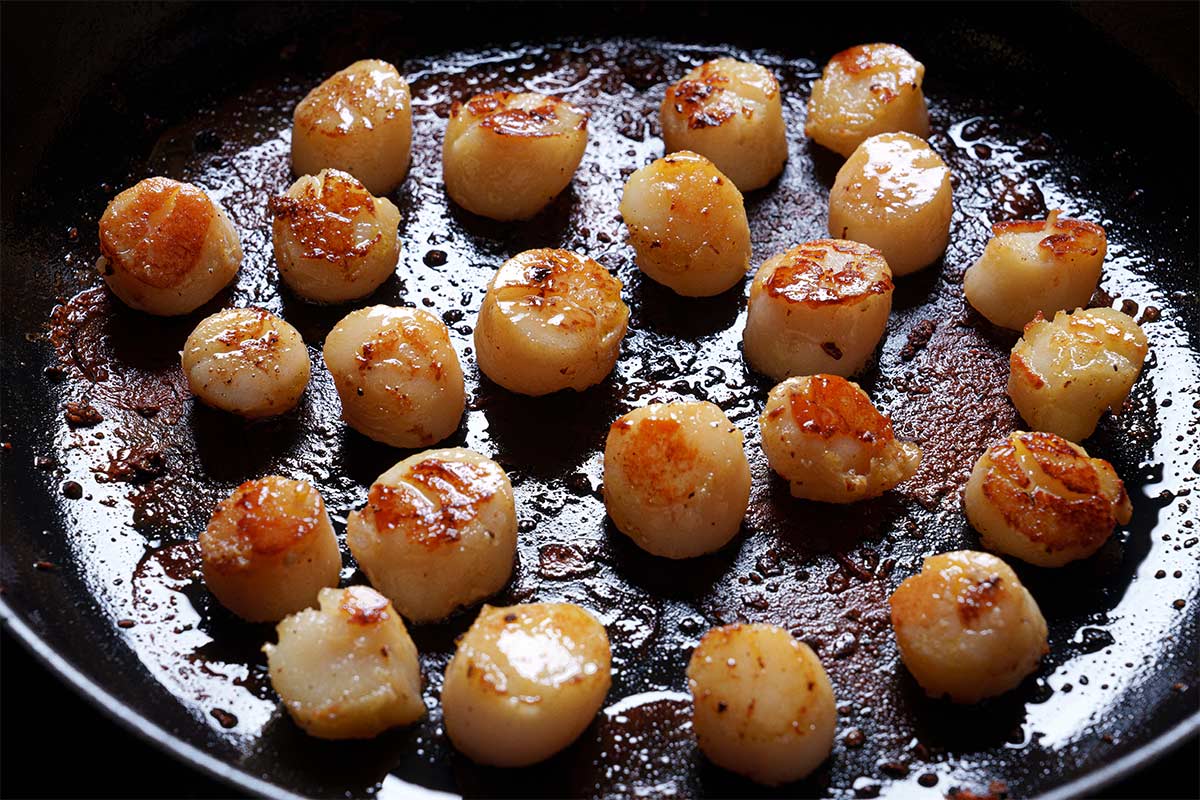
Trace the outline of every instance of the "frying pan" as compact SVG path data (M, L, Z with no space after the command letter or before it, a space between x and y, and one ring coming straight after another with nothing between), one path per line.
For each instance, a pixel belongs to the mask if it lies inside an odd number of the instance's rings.
M673 6L184 6L4 8L3 370L2 613L7 627L65 680L124 723L196 766L259 795L556 795L827 795L1081 795L1145 762L1198 729L1196 503L1199 363L1195 78L1164 82L1068 7L926 7ZM577 744L540 767L506 772L476 767L452 751L438 722L439 677L471 612L414 630L432 707L426 721L363 743L327 743L304 737L276 707L258 649L272 630L238 622L211 601L197 579L194 540L215 501L244 479L272 471L314 479L337 518L359 505L371 480L403 455L343 428L329 377L319 365L301 408L275 421L250 425L191 404L177 369L177 350L197 318L225 305L261 304L295 323L314 353L344 309L309 306L280 289L271 262L265 198L290 183L286 152L291 107L321 77L366 54L394 61L413 83L416 117L413 174L393 196L404 214L402 264L371 302L429 305L445 318L467 367L470 409L452 441L493 454L513 477L522 524L517 575L495 603L568 599L597 611L614 641L614 686L604 710ZM899 282L885 343L861 383L926 455L917 478L881 499L840 508L792 500L761 458L754 421L769 385L745 369L739 348L746 283L717 298L684 301L639 277L615 212L621 184L631 170L662 153L654 116L663 87L697 61L728 53L763 61L781 77L793 151L783 178L747 198L757 263L790 244L823 235L826 195L839 161L798 135L809 85L828 55L853 43L898 41L926 64L936 147L956 174L954 236L943 262ZM992 328L962 303L960 278L998 219L1035 216L1055 207L1104 224L1111 250L1096 304L1121 306L1144 322L1153 352L1125 410L1103 422L1087 448L1115 464L1134 500L1134 518L1095 558L1055 571L1015 565L1049 620L1052 652L1036 675L1008 695L968 709L926 699L899 663L885 614L886 595L930 553L978 545L957 498L969 466L986 444L1021 424L1003 392L1011 335ZM810 643L827 664L840 706L834 755L808 781L772 792L716 770L700 757L690 733L682 665L705 628L734 620L775 621ZM598 456L609 421L633 406L674 398L711 398L745 431L756 484L743 533L719 554L667 564L642 553L604 522ZM477 375L469 354L471 322L491 271L513 252L545 245L585 249L623 279L634 316L616 373L593 391L534 400L512 396ZM93 275L95 221L113 192L151 173L193 180L217 195L239 225L247 257L236 285L189 318L162 321L131 312L109 297ZM561 93L592 108L591 145L572 187L534 222L499 226L454 209L440 189L440 121L456 96L520 84ZM104 421L72 429L62 414L66 402L89 403ZM1167 9L1185 41L1195 42L1195 15ZM53 22L61 35L48 39L30 34ZM1104 12L1141 20L1140 6Z

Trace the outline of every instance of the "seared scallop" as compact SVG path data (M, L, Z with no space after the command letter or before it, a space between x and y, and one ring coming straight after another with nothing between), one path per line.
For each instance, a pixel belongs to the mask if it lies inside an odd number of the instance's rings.
M352 427L370 438L396 447L409 448L429 446L449 436L458 428L465 406L464 376L444 323L424 310L377 305L352 312L341 320L328 335L324 348L324 359L331 374L342 405L343 418Z
M440 620L458 608L479 601L501 590L512 574L516 551L517 527L513 491L505 471L490 459L464 448L429 450L399 462L374 481L365 507L348 515L346 543L373 586L389 598L406 618L416 623Z
M761 65L721 57L696 67L667 89L660 111L660 120L667 153L688 150L705 156L743 192L763 187L781 172L788 156L788 151L779 84L773 74Z
M381 285L395 270L400 252L397 230L400 219L400 212L388 199L373 197L357 179L345 172L327 169L314 176L304 176L295 182L284 195L271 199L269 206L274 218L272 226L274 256L282 279L298 295L315 302L338 303L365 297Z
M207 405L250 418L256 418L281 414L295 407L306 388L310 375L310 363L308 351L298 331L284 320L262 309L250 307L223 310L201 321L186 340L181 356L182 367L192 393Z
M452 106L443 146L443 176L447 193L455 203L473 213L501 221L522 220L533 217L567 187L582 158L587 142L588 112L560 98L531 92L497 92L481 94Z
M320 491L307 482L272 476L242 483L227 499L218 504L199 540L205 583L222 605L248 621L278 621L287 615L315 605L319 590L337 585L342 564L338 546Z
M751 478L741 432L714 403L702 402L677 402L651 405L631 411L614 422L608 433L604 456L604 496L608 513L616 527L643 549L655 555L677 559L693 557L719 550L738 532L748 506Z
M979 533L985 547L1040 566L1053 567L1091 556L1108 540L1117 524L1126 524L1131 520L1132 506L1122 482L1108 461L1090 457L1083 448L1049 432L1017 432L990 448L978 459L965 488L964 503L968 520Z
M893 44L876 43L855 46L834 55L824 68L821 78L813 84L805 131L812 140L845 157L850 155L866 139L880 133L904 131L926 139L930 132L928 111L921 87L925 68L905 50Z
M892 622L903 663L928 695L937 698L947 697L956 703L971 703L1010 691L1036 670L1042 656L1049 652L1046 623L1036 603L1010 567L994 555L972 551L957 551L925 558L922 572L905 580L890 597Z
M1045 315L1086 306L1098 286L1106 250L1106 234L1101 226L1086 221L1062 218L1056 209L1045 220L1001 222L993 225L993 235L980 258L966 271L963 282L965 295L970 304L994 325L1021 331L1040 311Z
M856 384L834 375L789 378L772 389L759 422L763 448L772 469L789 481L792 496L826 502L845 503L878 496L911 477L919 466L921 451L917 443L897 441L890 420L877 410L866 393Z
M198 187L162 177L152 177L118 194L108 205L99 221L100 257L96 265L111 291L129 306L148 313L165 316L187 314L207 302L235 278L243 255L237 231L225 211Z
M378 60L360 60L333 75L310 92L295 108L292 136L292 165L297 175L315 175L328 167L354 175L373 195L387 195L402 182L409 168L412 128L411 96L408 84L392 64Z
M701 749L715 764L763 784L778 785L806 777L829 756L834 739L837 713L832 688L824 668L813 651L782 628L764 624L734 624L708 631L692 654L686 673L694 702L693 727Z
M885 133L868 138L855 150L838 172L830 194L828 228L831 236L862 242L880 250L895 276L901 276L920 270L940 258L947 247L953 210L950 171L935 151L920 137L907 133Z
M1081 441L1091 435L1105 410L1119 411L1139 375L1147 353L1147 339L1141 328L1131 317L1111 308L1077 309L1069 314L1060 310L1050 323L1039 314L1025 328L1023 336L1012 349L1008 392L1021 415L1034 429L1051 432L1074 441Z
M638 267L649 277L685 296L710 296L726 291L743 278L749 265L751 250L749 227L741 193L735 185L706 158L689 150L670 154L635 172L625 185L620 211L630 234L630 242L636 252Z
M456 748L477 763L502 767L520 767L543 761L568 746L587 728L602 705L611 683L611 653L606 630L590 613L576 605L564 603L538 603L499 608L484 606L470 629L459 640L456 653L447 667L441 698L447 735Z
M614 367L627 326L630 311L621 298L622 283L592 258L565 250L538 249L522 252L504 263L493 278L483 301L474 334L477 361L482 372L492 380L511 391L529 395L542 395L565 389L581 391L604 380Z
M322 589L319 595L320 610L308 609L288 617L277 625L278 643L264 645L271 683L293 720L310 735L326 739L369 739L392 727L408 725L425 715L418 652L399 615L385 597L366 586L354 586L343 589Z
M766 261L756 273L751 287L744 339L744 353L752 368L779 381L790 376L824 373L850 376L862 370L885 331L894 287L888 263L877 250L856 242L840 240L816 240L795 247Z

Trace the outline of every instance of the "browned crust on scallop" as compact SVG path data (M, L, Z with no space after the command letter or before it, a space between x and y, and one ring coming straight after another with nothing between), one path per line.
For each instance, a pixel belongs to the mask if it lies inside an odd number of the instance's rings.
M280 195L269 199L268 208L276 219L285 223L302 250L302 257L308 259L322 259L340 267L348 280L353 278L361 262L382 239L382 232L365 241L360 241L356 222L362 215L373 215L376 210L375 198L352 175L330 170L325 176L320 192L311 184L306 185L301 196Z
M968 585L960 589L956 597L956 609L960 622L966 627L973 627L985 613L1002 601L1006 594L1006 588L1000 575L991 575L981 579L971 579Z
M737 112L731 104L713 103L709 99L724 93L730 80L713 62L708 62L699 67L699 74L694 78L686 78L669 87L666 93L665 103L673 107L676 114L686 116L688 127L693 130L719 126L735 116Z
M529 138L545 138L564 135L563 131L547 129L548 124L558 122L561 111L580 116L576 126L576 130L586 130L588 121L588 112L554 95L544 95L541 103L533 109L509 108L508 103L515 93L502 91L476 95L464 104L453 104L451 111L452 116L456 116L464 109L479 120L479 126L501 136Z
M1040 389L1045 385L1045 381L1042 377L1015 349L1010 355L1010 375L1012 379L1023 383L1034 389Z
M339 608L347 617L351 624L363 626L374 625L381 623L389 618L389 608L390 604L386 597L369 587L363 586L349 586L343 592Z
M891 421L876 409L866 394L845 379L838 376L821 374L809 378L803 391L797 387L790 388L787 397L789 410L797 426L805 433L827 438L835 436L850 436L879 449L895 440Z
M993 224L993 235L998 236L1008 233L1032 233L1045 232L1049 234L1039 242L1039 248L1047 249L1054 258L1063 258L1083 255L1092 256L1098 254L1106 243L1106 235L1103 227L1087 221L1058 217L1046 220L1021 220L1001 222Z
M219 504L201 538L202 550L206 564L224 571L250 566L248 556L271 557L284 553L305 540L316 530L324 515L325 507L319 492L307 482L268 477L244 482L231 495Z
M620 463L626 479L634 490L651 504L664 506L679 504L694 495L694 487L678 480L678 476L692 469L700 455L684 433L682 423L673 419L645 418L638 421L619 420L609 429L611 434L631 437L624 444Z
M377 530L381 532L400 530L411 540L432 549L460 539L465 528L477 518L481 506L501 490L503 475L499 469L489 464L446 460L430 456L411 467L397 487L379 483L371 487L368 497L368 507Z
M100 252L111 264L148 285L162 290L181 285L198 262L216 211L210 198L198 187L161 177L152 177L119 194L109 205L99 223Z
M873 295L885 294L893 290L894 285L890 277L874 278L884 264L881 252L865 245L844 240L815 240L789 249L764 279L763 288L770 296L809 306L855 302ZM828 269L822 261L830 250L852 256L853 260L844 263L835 271Z
M986 455L991 464L984 476L981 489L985 497L1003 516L1008 525L1051 552L1069 548L1098 546L1110 535L1117 521L1115 506L1124 506L1126 497L1123 483L1118 482L1121 492L1115 502L1103 494L1099 470L1106 462L1090 458L1058 435L1042 432L1021 433L989 449ZM1029 475L1028 469L1035 469L1061 486L1062 491L1048 490Z
M318 132L331 138L344 137L362 123L360 118L340 122L336 127L320 126L320 120L340 105L353 109L366 116L372 116L377 107L386 107L385 119L390 120L396 117L404 106L389 101L403 95L405 82L398 72L389 76L389 84L399 81L381 92L372 79L369 71L348 68L335 74L311 91L297 106L294 113L294 122L310 132Z
M275 325L273 316L266 310L255 307L248 307L243 310L251 312L250 316L239 314L228 322L224 331L215 338L229 350L237 350L248 363L262 370L272 370L279 357L281 337Z
M359 347L355 358L359 371L364 373L386 361L408 365L413 375L418 374L427 368L436 379L441 380L444 366L436 356L439 350L451 347L447 332L440 325L425 325L418 317L394 320Z
M520 270L518 276L506 277L492 288L498 301L518 303L523 306L535 308L550 308L567 305L561 301L570 299L569 307L564 307L560 326L568 329L591 328L598 324L597 315L601 309L587 308L581 293L566 282L582 279L592 288L619 301L621 282L594 260L565 250L544 248L525 252L513 258Z
M906 86L916 89L919 85L918 63L899 47L884 43L874 43L855 46L840 52L831 57L828 68L836 67L846 74L853 76L876 69L886 63L879 56L885 53L904 54L910 61L903 65L899 77L906 82ZM898 92L881 84L874 84L869 87L874 97L882 104L886 104L901 96ZM903 71L913 72L911 76L903 74Z
M544 635L552 635L570 651L589 660L591 648L582 645L603 628L595 619L578 608L561 604L534 604L534 607L546 611L545 615L539 615L539 619L550 621L548 626L539 625L538 631ZM533 612L530 607L513 606L493 609L485 618L482 614L472 628L473 633L477 627L490 638L497 638L508 627L524 627L524 618ZM490 660L486 666L479 666L474 659L467 657L466 677L491 693L501 696L510 694L505 687L508 681L497 682L496 677L505 675L504 667ZM604 678L611 667L611 653L600 653L594 660L600 663L601 669L590 675L580 672L565 680L556 679L554 689ZM540 697L521 696L522 702L533 704L541 701Z

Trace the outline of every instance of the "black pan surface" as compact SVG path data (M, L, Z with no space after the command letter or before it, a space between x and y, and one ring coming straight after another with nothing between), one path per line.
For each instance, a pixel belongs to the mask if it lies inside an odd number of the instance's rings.
M5 119L3 381L3 614L13 630L100 704L190 760L257 793L317 795L412 794L415 786L470 795L754 795L768 793L707 765L691 739L683 665L704 629L735 620L777 622L814 646L829 670L840 705L838 740L831 759L807 781L776 793L837 796L1074 793L1105 778L1124 757L1144 758L1197 727L1197 457L1200 382L1195 110L1061 6L1010 14L859 7L859 13L813 13L810 26L785 31L772 7L512 7L282 8L223 7L93 17L123 48L106 74L103 51L89 57L106 80L63 86L64 108L48 93L16 144ZM244 479L271 472L314 479L336 518L361 505L371 480L406 453L375 444L345 427L318 348L345 308L311 307L281 289L272 263L265 200L288 186L290 109L323 76L361 56L390 59L414 86L413 172L393 197L403 212L401 266L369 302L429 306L447 321L468 375L469 410L452 444L494 455L514 479L521 522L520 568L497 603L568 599L596 611L611 633L616 675L605 709L579 742L545 765L513 772L477 768L448 747L437 707L440 675L472 613L411 630L421 652L431 714L419 724L364 743L326 743L303 736L277 707L259 650L272 628L240 623L211 601L198 578L194 541L215 502ZM886 497L844 508L794 501L761 459L755 422L769 385L744 367L739 346L747 282L716 299L684 300L639 277L616 210L625 177L662 152L655 115L664 87L696 62L728 53L764 62L780 76L793 147L784 177L748 197L755 261L824 232L827 192L840 161L800 136L809 86L829 54L872 39L900 42L926 64L936 148L954 170L956 215L945 262L899 282L885 343L862 383L904 436L921 441L925 456L918 476ZM1052 652L1036 675L1008 696L968 709L926 699L899 663L886 614L886 596L930 554L979 544L961 514L959 494L971 464L987 444L1022 424L1004 393L1012 335L991 327L963 303L960 279L998 220L1042 215L1054 207L1104 224L1111 240L1105 276L1093 304L1121 307L1144 323L1153 351L1126 409L1103 422L1087 448L1116 465L1134 499L1135 519L1091 560L1055 571L1015 565L1049 621ZM680 398L716 401L745 432L756 484L743 534L718 554L680 564L646 556L604 521L599 453L610 420L648 401ZM479 376L470 353L473 318L490 274L508 256L535 245L581 248L623 279L634 316L616 373L593 391L534 400L510 395ZM165 321L132 312L110 297L94 274L96 220L114 191L154 173L196 182L218 197L238 224L247 256L236 285L190 317ZM532 223L501 226L454 209L440 187L440 137L451 100L479 91L517 86L558 93L591 109L590 145L572 187ZM223 306L252 304L280 313L300 329L314 356L313 382L296 413L251 425L192 403L178 367L178 349L197 319ZM73 428L63 413L69 401L93 406L104 421ZM363 581L347 558L346 581Z

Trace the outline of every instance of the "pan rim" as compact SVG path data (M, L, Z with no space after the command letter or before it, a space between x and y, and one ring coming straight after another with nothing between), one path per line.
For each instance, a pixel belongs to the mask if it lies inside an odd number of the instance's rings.
M152 744L184 764L194 767L207 775L257 796L298 800L304 797L216 758L159 726L115 697L33 631L5 600L0 597L0 625L12 633L31 655L80 696L127 731ZM1146 767L1181 745L1186 739L1200 731L1200 709L1114 761L1039 795L1040 800L1066 800L1085 796L1112 784L1141 767ZM412 796L423 796L429 789L401 780L404 787L413 789Z

